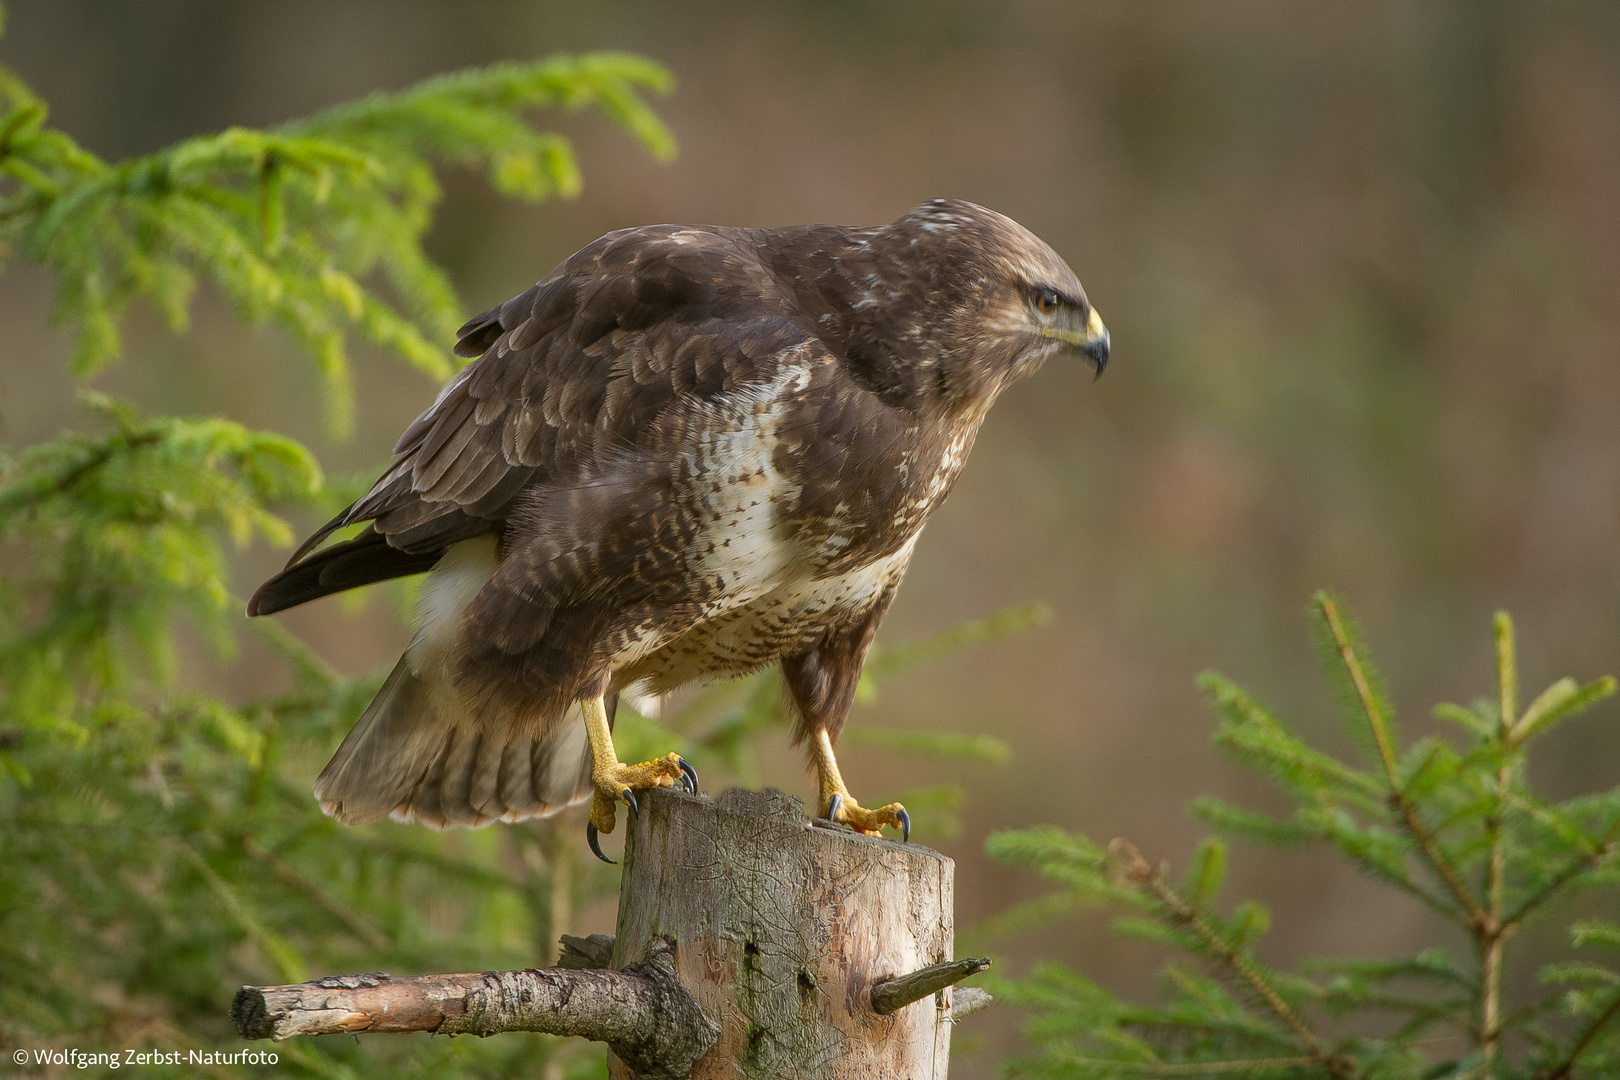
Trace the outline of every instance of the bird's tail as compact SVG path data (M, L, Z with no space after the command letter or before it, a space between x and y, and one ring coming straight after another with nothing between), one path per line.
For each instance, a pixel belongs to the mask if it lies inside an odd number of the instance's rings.
M325 813L350 826L368 823L390 816L399 821L418 821L436 828L481 826L495 820L513 821L554 813L591 796L591 758L583 722L575 708L543 730L525 730L522 725L492 733L466 714L448 680L430 680L413 673L408 652L315 782L314 793Z

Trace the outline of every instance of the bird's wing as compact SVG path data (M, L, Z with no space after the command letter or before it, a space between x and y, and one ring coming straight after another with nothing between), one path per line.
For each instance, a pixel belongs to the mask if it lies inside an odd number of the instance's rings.
M457 355L480 357L461 371L399 438L395 461L366 494L305 541L284 570L255 593L248 613L265 614L356 585L429 570L450 544L502 529L526 488L575 484L612 455L643 444L669 406L684 400L712 400L768 375L760 367L808 334L741 231L658 226L609 234L572 257L526 292L469 320L458 334ZM353 540L316 550L333 531L369 520L371 526Z

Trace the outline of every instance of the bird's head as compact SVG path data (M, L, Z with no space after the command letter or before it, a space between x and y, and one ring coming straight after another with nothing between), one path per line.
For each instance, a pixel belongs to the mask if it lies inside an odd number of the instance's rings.
M890 224L871 230L849 268L861 271L845 276L856 288L851 304L858 325L854 342L915 392L943 398L961 406L987 405L1007 384L1032 372L1047 361L1070 357L1089 363L1100 376L1109 359L1109 335L1071 268L1044 242L1013 220L971 202L940 199L925 203Z

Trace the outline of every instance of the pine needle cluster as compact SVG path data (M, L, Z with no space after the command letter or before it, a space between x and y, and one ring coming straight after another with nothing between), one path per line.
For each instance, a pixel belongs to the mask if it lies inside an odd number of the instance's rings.
M668 72L650 61L624 53L603 52L491 67L434 78L397 94L379 93L270 130L234 128L116 164L103 161L46 123L48 108L20 79L0 68L0 257L22 257L51 268L58 283L55 319L76 329L73 374L91 376L122 353L118 318L134 296L150 298L177 332L186 327L197 278L212 279L251 323L273 319L303 344L325 382L328 424L340 434L352 425L353 401L345 343L356 334L442 381L452 373L448 349L463 315L447 277L423 252L421 242L441 192L435 169L450 165L482 169L500 193L530 199L578 193L582 176L567 138L533 128L527 114L536 107L597 108L626 128L658 158L673 156L674 140L641 95L670 88Z
M1427 737L1403 744L1376 671L1338 600L1319 594L1312 611L1326 673L1364 760L1350 762L1312 747L1235 684L1212 672L1200 681L1220 717L1216 745L1267 774L1297 806L1287 818L1269 818L1207 797L1194 803L1195 814L1215 828L1179 881L1122 839L1105 846L1053 827L998 834L988 844L994 857L1037 868L1064 888L1003 916L988 930L1007 929L1100 900L1125 908L1115 930L1168 947L1178 958L1162 972L1167 1003L1147 1006L1123 1001L1086 977L1048 963L1023 980L996 983L997 993L1037 1014L1025 1030L1040 1052L1010 1064L1010 1075L1058 1078L1190 1076L1359 1080L1559 1080L1620 1075L1620 925L1580 920L1566 928L1573 958L1540 968L1541 994L1510 1001L1504 979L1516 936L1533 921L1569 909L1569 900L1588 889L1619 884L1620 788L1556 803L1537 795L1527 780L1526 757L1536 740L1616 691L1612 676L1583 685L1561 678L1527 704L1520 702L1512 620L1503 612L1495 620L1496 689L1470 706L1440 705L1434 715L1461 728L1460 740ZM1222 910L1216 902L1227 862L1222 833L1285 849L1312 841L1330 845L1359 869L1453 924L1469 948L1464 956L1440 946L1381 960L1319 959L1290 972L1265 963L1258 951L1270 914L1253 901Z

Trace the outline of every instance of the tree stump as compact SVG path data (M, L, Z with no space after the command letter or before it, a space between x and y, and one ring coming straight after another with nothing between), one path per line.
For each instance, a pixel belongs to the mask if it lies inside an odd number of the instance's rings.
M524 971L394 977L383 973L330 977L292 986L242 987L231 1007L233 1019L244 1038L421 1031L484 1035L517 1030L581 1036L608 1043L610 1074L618 1080L691 1077L695 1080L945 1080L952 1022L990 1001L982 990L952 991L953 984L989 965L987 960L952 960L954 863L926 847L873 838L805 817L800 801L777 792L724 791L718 801L661 788L639 795L640 810L628 818L617 935L565 939L558 966Z
M927 996L884 1015L873 1006L873 990L881 984L952 959L954 862L923 846L869 837L807 819L800 800L772 791L726 790L715 803L662 788L641 797L641 813L630 818L612 968L643 960L655 940L674 939L677 977L720 1030L718 1040L692 1067L692 1080L822 1078L829 1080L943 1080L948 1069L951 989L924 988ZM614 1059L609 1072L616 1080L633 1075Z

